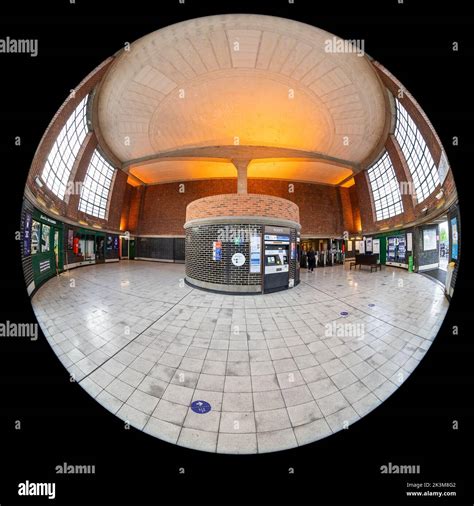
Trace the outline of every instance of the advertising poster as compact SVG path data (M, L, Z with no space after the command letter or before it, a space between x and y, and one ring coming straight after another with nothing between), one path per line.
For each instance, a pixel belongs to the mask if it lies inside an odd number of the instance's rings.
M413 235L410 231L408 234L407 232L407 251L413 251Z
M73 229L68 229L68 249L73 249L74 232Z
M424 229L423 232L423 249L424 251L428 251L437 249L436 230L435 228L431 228L429 229Z
M251 236L250 250L250 273L259 273L261 270L261 239L260 234L256 234Z
M366 241L366 251L369 252L373 252L373 242L372 238L367 238Z
M458 235L457 218L452 218L451 221L451 226L452 252L451 256L453 260L457 260L458 258Z
M380 254L380 239L375 239L373 240L372 249L372 253L376 254Z
M31 254L35 254L39 252L40 236L39 238L41 228L41 224L33 219L32 223L31 242Z
M30 256L31 251L31 236L32 222L32 218L31 214L27 213L25 215L24 236L24 256Z
M48 225L43 224L42 226L41 237L41 252L49 252L50 250L50 226Z

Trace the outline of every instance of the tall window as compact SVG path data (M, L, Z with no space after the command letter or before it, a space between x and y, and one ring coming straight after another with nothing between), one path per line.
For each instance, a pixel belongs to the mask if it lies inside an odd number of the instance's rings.
M367 172L371 187L374 201L376 216L376 221L382 220L403 213L403 206L401 196L400 189L391 160L387 151L383 156L369 168Z
M421 133L414 122L400 102L396 99L397 117L395 135L405 158L413 180L416 196L419 203L425 200L435 189L440 183L439 174L433 159L425 141Z
M79 210L84 212L92 216L104 219L106 215L107 204L110 188L115 170L102 156L96 149L89 164L85 178L82 185L79 206Z
M87 134L86 109L88 95L79 104L68 119L65 125L61 130L49 154L42 172L41 177L49 189L60 199L64 199L65 194L72 168L80 148Z

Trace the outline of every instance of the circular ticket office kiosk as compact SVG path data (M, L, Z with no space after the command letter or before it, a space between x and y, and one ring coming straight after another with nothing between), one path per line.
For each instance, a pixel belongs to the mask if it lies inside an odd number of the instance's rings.
M185 228L186 234L185 246L186 282L193 286L212 291L231 293L258 293L282 290L295 286L299 281L299 264L297 252L297 239L300 228L298 206L292 202L278 197L256 194L227 194L201 198L192 202L187 207Z

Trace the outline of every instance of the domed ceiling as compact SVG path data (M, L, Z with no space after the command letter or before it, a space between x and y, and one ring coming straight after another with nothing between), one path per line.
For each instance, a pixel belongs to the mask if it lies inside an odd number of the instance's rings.
M258 163L253 162L249 177L270 177L337 184L362 168L380 152L387 134L390 116L386 92L367 56L349 52L330 52L327 47L343 40L323 30L291 20L259 15L236 14L205 17L182 22L154 32L132 43L129 50L120 51L102 83L96 95L94 124L104 145L123 164L123 168L146 183L215 177L235 177L235 169L230 162L237 150L242 149L253 160L252 148L259 146ZM291 150L288 155L277 149Z

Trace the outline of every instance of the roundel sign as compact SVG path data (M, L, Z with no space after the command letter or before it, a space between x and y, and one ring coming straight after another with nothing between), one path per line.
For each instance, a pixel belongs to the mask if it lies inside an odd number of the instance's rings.
M234 265L238 267L244 265L244 264L246 260L245 256L241 253L235 253L232 257L232 262Z

